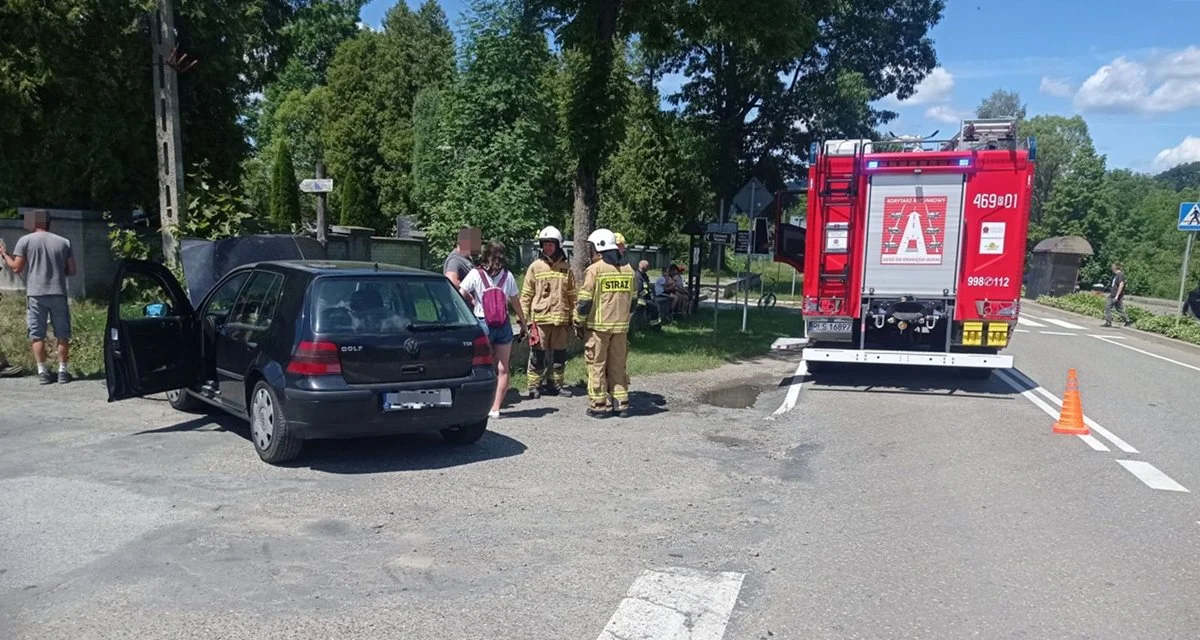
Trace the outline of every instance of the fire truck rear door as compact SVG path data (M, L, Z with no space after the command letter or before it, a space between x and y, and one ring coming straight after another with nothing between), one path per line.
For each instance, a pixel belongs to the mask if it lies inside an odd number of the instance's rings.
M870 296L889 296L908 295L937 297L952 296L956 293L960 254L964 185L964 175L960 174L882 174L871 176L868 195L867 235L862 286L864 294Z

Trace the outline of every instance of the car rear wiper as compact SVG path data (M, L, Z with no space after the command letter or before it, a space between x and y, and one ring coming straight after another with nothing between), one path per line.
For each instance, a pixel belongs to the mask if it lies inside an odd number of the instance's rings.
M405 330L410 332L429 331L435 331L455 328L462 325L458 325L445 323L423 323L419 324L413 323L408 323L405 328Z

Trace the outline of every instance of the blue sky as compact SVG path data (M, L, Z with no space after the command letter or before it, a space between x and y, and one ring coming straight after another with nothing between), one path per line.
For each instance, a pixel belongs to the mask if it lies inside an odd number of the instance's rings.
M944 18L932 32L940 63L911 100L898 104L885 98L884 104L902 115L886 128L898 134L928 134L937 129L946 135L988 95L997 88L1018 91L1031 114L1084 115L1099 152L1107 156L1109 166L1157 172L1173 165L1200 159L1200 36L1194 35L1200 22L1200 0L948 0ZM394 0L373 0L361 12L364 22L377 26ZM441 0L453 25L467 3L461 0Z

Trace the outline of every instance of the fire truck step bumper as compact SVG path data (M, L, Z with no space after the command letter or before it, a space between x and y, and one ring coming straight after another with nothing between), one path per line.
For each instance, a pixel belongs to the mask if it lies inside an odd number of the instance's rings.
M1014 365L1013 355L1002 355L875 350L808 348L803 351L803 359L810 362L826 362L949 367L1011 369Z

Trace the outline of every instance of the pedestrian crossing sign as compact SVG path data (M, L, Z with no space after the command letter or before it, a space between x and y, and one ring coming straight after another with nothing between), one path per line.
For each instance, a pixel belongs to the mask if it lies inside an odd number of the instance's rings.
M1182 231L1200 231L1200 203L1194 202L1186 202L1180 204L1178 229Z

